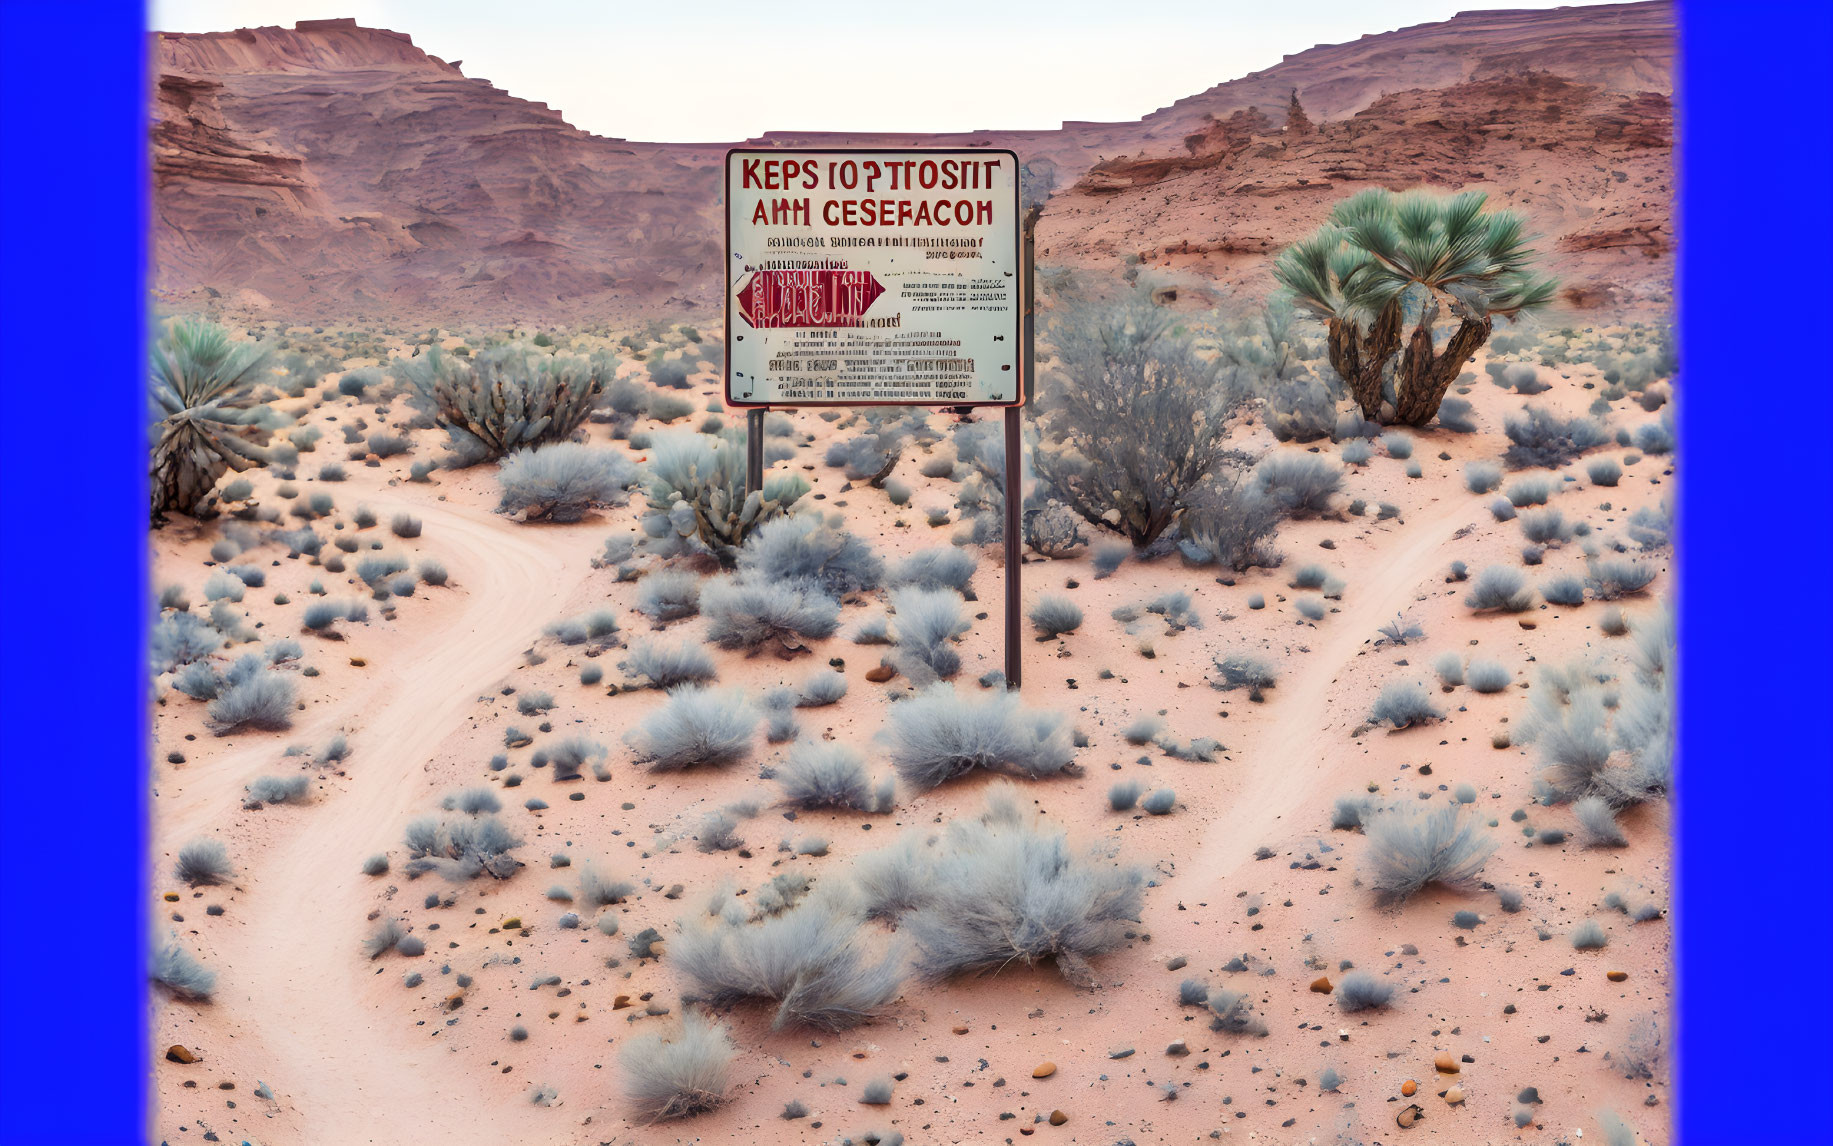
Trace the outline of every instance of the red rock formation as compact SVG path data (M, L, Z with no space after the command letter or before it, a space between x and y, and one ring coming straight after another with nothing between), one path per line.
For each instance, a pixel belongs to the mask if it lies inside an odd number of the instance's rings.
M434 321L618 317L643 308L717 309L722 237L719 170L726 144L647 144L597 137L574 128L546 105L518 99L414 47L409 36L333 20L202 35L158 34L155 142L157 298L177 310L223 295L294 318L384 317ZM772 132L754 143L781 146L860 145L1005 146L1055 165L1062 188L1046 207L1039 248L1052 261L1107 269L1118 254L1143 253L1170 268L1260 289L1266 253L1301 233L1356 184L1478 186L1510 190L1581 277L1656 280L1667 271L1672 12L1665 0L1534 12L1482 12L1305 52L1126 124L1068 123L1060 130L923 136ZM1647 283L1618 294L1641 298L1656 289ZM1547 155L1561 159L1549 183Z

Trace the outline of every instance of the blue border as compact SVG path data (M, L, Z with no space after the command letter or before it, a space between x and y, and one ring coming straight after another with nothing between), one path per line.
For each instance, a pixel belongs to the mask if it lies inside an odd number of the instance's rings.
M1675 1036L1679 1142L1689 1146L1833 1143L1833 979L1825 970L1833 942L1833 862L1824 825L1833 803L1833 616L1822 582L1833 563L1828 497L1833 463L1833 392L1825 356L1833 331L1822 278L1833 262L1828 191L1833 182L1833 89L1828 70L1833 8L1823 3L1682 2L1680 273L1683 370L1680 526L1682 695L1677 822L1681 852L1675 913L1680 1013ZM11 855L41 857L36 876L68 894L3 948L0 1142L116 1145L144 1140L150 1047L146 1025L145 711L146 517L143 413L147 83L141 5L113 0L30 3L0 3L0 111L5 115L0 182L0 313L8 327L4 371L16 422L0 455L0 520L7 522L5 653L0 659L4 812ZM50 1076L65 1077L82 1101L57 1100Z
M1833 1005L1827 816L1833 805L1832 629L1824 581L1833 561L1828 534L1833 402L1825 349L1833 332L1823 283L1833 255L1827 224L1833 165L1833 96L1828 69L1833 10L1825 3L1686 2L1681 5L1680 121L1681 493L1679 531L1681 704L1676 808L1680 847L1676 925L1680 1013L1675 1039L1679 1141L1687 1146L1833 1143L1833 1078L1829 1065Z
M10 429L0 450L0 520L8 524L0 577L7 603L0 682L4 756L0 781L10 865L0 1045L0 1138L9 1143L124 1144L146 1138L149 1061L145 860L145 654L147 528L144 329L147 156L144 15L137 3L5 0L0 6L0 153L1 319L6 323L4 367ZM28 916L23 886L45 895Z

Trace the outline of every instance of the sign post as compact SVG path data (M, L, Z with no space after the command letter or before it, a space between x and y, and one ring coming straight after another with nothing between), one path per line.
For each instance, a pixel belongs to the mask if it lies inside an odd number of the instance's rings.
M1002 149L838 149L738 148L726 153L726 405L747 410L747 490L762 487L763 413L770 407L897 405L1003 408L1006 451L1004 512L1006 675L1010 688L1020 685L1019 629L1023 502L1020 409L1032 390L1031 236L1037 210L1020 217L1020 166L1015 152Z

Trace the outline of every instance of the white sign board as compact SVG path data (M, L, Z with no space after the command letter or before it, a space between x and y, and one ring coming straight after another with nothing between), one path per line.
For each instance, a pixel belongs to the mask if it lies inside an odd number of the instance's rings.
M1022 402L1022 299L1018 160L1009 149L861 150L734 149L727 154L726 399L731 406L1016 405Z

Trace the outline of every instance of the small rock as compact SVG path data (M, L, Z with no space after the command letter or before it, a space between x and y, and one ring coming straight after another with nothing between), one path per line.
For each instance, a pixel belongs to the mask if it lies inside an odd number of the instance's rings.
M1416 1080L1408 1079L1401 1085L1401 1094L1407 1097L1411 1097L1417 1093L1418 1085Z
M200 1061L199 1056L181 1044L172 1044L165 1053L165 1058L170 1061L182 1064L193 1064Z
M1129 1057L1135 1053L1135 1048L1131 1046L1110 1048L1109 1055L1110 1059L1123 1059Z
M1057 1109L1052 1111L1049 1117L1050 1124L1054 1126L1060 1126L1066 1123L1068 1119L1067 1114L1061 1110Z
M969 1028L965 1026L956 1026L952 1028L952 1033L956 1035L964 1035L968 1033Z
M865 677L870 683L884 683L892 679L896 674L896 669L888 664L882 664L867 671Z
M520 930L523 925L520 917L510 917L504 920L500 926L502 930Z
M362 657L350 657L348 663L354 667L365 667L367 663L366 659Z
M617 994L614 999L613 1010L624 1009L633 1006L633 1001L630 995L626 994Z
M1175 1057L1182 1057L1188 1055L1190 1052L1185 1040L1179 1039L1169 1044L1166 1048L1165 1054Z
M1540 1104L1542 1100L1536 1087L1530 1085L1518 1092L1517 1101L1523 1104Z
M1403 1129L1411 1129L1416 1122L1424 1117L1424 1111L1417 1104L1410 1104L1401 1110L1396 1117L1396 1124Z
M1464 1101L1465 1095L1462 1086L1453 1086L1447 1090L1443 1096L1448 1105L1455 1105L1460 1104Z
M1628 977L1627 972L1621 971L1611 971L1607 973L1607 979L1612 982L1624 982Z
M1037 1066L1033 1072L1033 1077L1040 1079L1049 1077L1055 1072L1056 1068L1055 1063L1046 1061Z
M1434 1062L1435 1068L1439 1073L1452 1074L1460 1073L1461 1068L1450 1052L1439 1052L1435 1057Z
M1186 957L1178 956L1167 962L1167 970L1174 971L1181 969L1187 965L1188 961Z
M1310 991L1322 994L1331 994L1334 988L1326 975L1313 981L1310 985Z
M167 902L178 902L180 898L179 894L175 892L164 893L163 899Z

